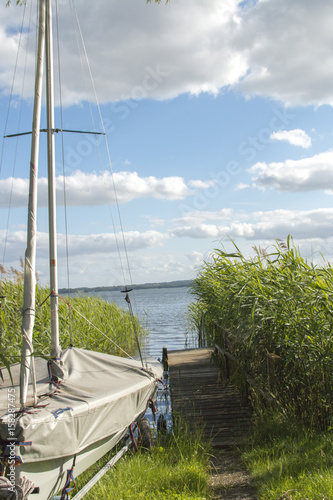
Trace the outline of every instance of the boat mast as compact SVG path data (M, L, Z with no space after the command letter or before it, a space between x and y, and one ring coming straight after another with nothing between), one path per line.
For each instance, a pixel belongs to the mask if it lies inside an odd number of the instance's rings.
M51 330L52 348L51 353L52 357L59 357L61 349L59 343L58 299L57 258L56 223L56 197L55 174L54 131L54 101L53 78L53 53L52 30L52 9L51 0L46 0L46 88L47 110L47 134L48 156L48 192L49 214L49 256L50 260L51 320Z
M24 281L24 295L21 332L23 340L22 345L22 355L20 379L20 400L21 406L25 406L28 388L30 367L33 361L32 357L33 355L32 338L35 316L36 269L35 271L36 253L36 242L37 228L36 224L37 206L37 192L39 147L40 125L43 70L45 47L45 0L40 0L39 5L39 19L38 42L35 80L34 103L30 166L29 196L28 207L27 238L27 246L25 254Z

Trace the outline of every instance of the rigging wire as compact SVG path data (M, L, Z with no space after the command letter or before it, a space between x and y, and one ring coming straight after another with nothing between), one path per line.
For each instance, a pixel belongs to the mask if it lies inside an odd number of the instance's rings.
M14 91L14 87L18 65L18 62L21 46L26 13L26 3L24 7L20 31L17 54L16 57L12 82L9 101L7 111L5 122L4 133L2 143L0 163L0 176L2 170L4 151L4 141L8 125L10 110ZM10 214L12 201L14 182L14 177L16 165L18 146L18 141L16 141L14 156L12 177L10 193L8 207L8 211L4 243L3 257L2 259L3 265L0 270L2 276L5 270L4 266L5 262L9 228ZM25 57L24 71L23 73L21 94L23 97L23 91L24 91L27 62L28 44L30 36L30 30L29 28L28 33ZM17 130L19 130L21 121L22 107L22 98L20 101L19 116ZM32 2L30 8L29 27L31 26L32 8Z
M105 127L93 78L90 64L85 45L79 20L74 2L74 0L72 0L76 23L79 31L80 39L84 53L91 83L93 90L100 121L102 127L102 131L104 135L105 143L107 154L108 164L110 169L114 196L117 209L117 214L119 222L122 241L127 267L130 285L133 285L130 265L121 214L120 213L119 203L112 165L110 152L107 139ZM109 209L113 227L116 245L125 287L125 293L127 289L125 274L116 229L112 212L110 198L104 174L103 176L104 182ZM137 340L140 356L142 361L141 351L139 345L138 334L134 318L131 302L127 293L125 300L128 304L129 311L131 316L135 336ZM99 146L97 140L96 140L102 171L105 172L104 169ZM83 67L80 48L78 43L79 53L82 67ZM90 103L89 103L92 120L94 124Z
M81 46L83 50L91 84L94 92L94 96L99 114L100 121L102 128L103 134L106 138L106 133L102 116L100 111L100 107L89 61L80 24L74 1L72 0L72 15L77 44L78 53L79 53L82 71L84 78L85 85L87 96L89 93L88 86L85 71L84 72L83 58L81 52ZM124 285L126 286L126 281L119 243L117 235L116 226L111 207L112 204L110 200L109 191L106 182L105 171L98 142L96 139L96 144L98 151L100 164L103 174L103 179L109 210L112 225L114 233L116 246ZM90 114L94 129L96 129L90 101L88 101L89 103ZM116 203L118 203L116 196L115 195ZM109 162L111 166L110 157ZM112 175L112 168L111 173Z
M132 320L133 328L135 334L137 345L138 350L142 366L144 365L142 355L141 348L137 331L135 323L134 314L133 315L132 305L128 293L133 290L129 289L127 289L123 291L126 293L125 299L128 305L129 310L131 319Z
M113 189L117 208L117 213L121 230L122 237L124 250L126 257L128 271L130 279L130 284L132 284L131 274L127 249L126 243L124 235L124 231L119 207L119 203L116 186L115 187L114 175L112 167L111 157L106 136L106 132L97 94L87 53L80 24L77 13L74 3L74 0L72 0L76 20L84 53L93 90L102 129L105 137L105 142L107 153L108 162L109 166L112 176ZM124 283L126 283L125 275L124 277ZM111 207L111 203L109 201L109 207ZM123 265L122 270L123 272ZM118 243L117 246L118 249Z
M69 251L68 226L67 207L66 184L66 174L64 152L64 145L63 122L63 116L62 93L61 68L60 61L59 23L58 12L58 0L55 1L56 8L56 29L58 64L59 95L60 105L60 115L61 129L62 131L61 136L61 140L62 148L61 146L62 156L63 182L64 196L64 208L65 230L66 252L67 283L68 291L70 288L70 274ZM69 330L70 344L73 344L73 339L72 318L71 309L70 307L69 322Z
M121 347L111 338L107 335L99 328L84 315L80 312L69 302L65 300L62 296L57 293L54 294L61 300L71 309L81 317L90 325L97 331L101 334L116 347L122 352L129 358L137 362L138 361L134 358ZM43 301L39 306L39 307L43 306L46 301L50 298L52 293L54 293L55 292L51 292Z
M104 135L108 160L112 176L112 180L115 200L117 207L119 220L130 281L132 283L131 272L122 221L119 207L119 203L112 168L110 152L106 138L106 133L100 108L89 62L76 9L72 0L77 24L83 48L87 63L96 101L103 132L85 132L95 134L98 151L101 165L103 166L99 144L96 135ZM56 0L56 21L57 37L59 88L61 129L55 129L54 132L62 132L62 160L63 166L64 200L67 268L68 289L70 276L69 267L69 250L67 214L66 179L64 152L64 141L63 132L77 132L79 131L63 130L62 86L61 82L60 59L59 33L58 12L58 3ZM30 134L31 132L6 135L8 125L10 108L13 97L14 84L18 67L18 61L23 35L26 12L26 3L24 3L24 8L14 72L5 124L0 161L0 174L1 174L4 152L4 138ZM70 311L74 311L83 318L128 357L134 359L130 355L115 342L88 319L60 296L57 296L70 306ZM109 208L115 235L115 239L122 270L124 283L126 283L124 268L122 262L120 249L114 221L111 209L111 203L105 176L103 176ZM28 52L28 45L31 30L29 28L28 33L21 93L23 97L26 75ZM137 341L142 364L143 365L139 342L133 315L132 306L126 293L126 300L128 303L134 331ZM13 190L14 175L18 148L18 140L16 140L16 146L14 158L14 167L12 179L12 186L10 196L9 210L11 205ZM5 255L9 224L9 215L8 215L3 262L5 261ZM22 106L22 99L20 103L19 120L17 130L20 130ZM32 10L33 1L30 4L30 17L29 26L31 26ZM91 106L89 101L90 112L94 128L96 129L92 112ZM72 344L72 333L70 324L70 339ZM82 64L81 52L79 50L81 63ZM1 275L3 270L1 267Z

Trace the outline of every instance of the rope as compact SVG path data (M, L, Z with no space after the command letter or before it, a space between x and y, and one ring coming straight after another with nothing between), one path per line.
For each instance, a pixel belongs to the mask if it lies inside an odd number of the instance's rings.
M5 456L6 444L4 443L2 444L1 457L1 462L0 477L4 475L5 471Z
M66 182L66 174L64 152L64 145L63 122L63 115L62 92L61 70L60 61L59 31L58 6L58 1L56 1L56 24L57 40L58 62L59 89L60 109L61 134L62 154L63 183L64 191L64 210L65 230L66 252L67 283L68 291L70 288L70 276L69 253L68 225L67 210ZM72 321L71 309L68 310L70 311L69 318L69 326L70 346L73 342L73 338Z
M134 361L137 361L128 353L123 349L112 339L101 330L95 325L87 318L75 308L74 307L71 303L67 301L62 297L58 294L54 292L51 292L46 298L39 306L40 307L46 302L51 295L55 295L67 305L75 312L81 317L91 326L108 340L116 347L126 355L126 356Z
M129 432L135 452L137 452L142 440L142 437L140 429L136 422L132 422L129 427ZM137 442L135 438L134 432L137 428L138 432L139 438L139 445Z
M3 264L5 261L9 227L10 213L12 202L13 188L14 184L15 172L17 162L18 140L16 140L14 157L13 160L13 168L9 203L5 237L3 256ZM13 93L14 84L18 65L18 61L22 39L26 10L26 4L24 4L24 9L20 33L17 55L16 57L14 73L12 83L8 108L5 125L5 132L6 132L8 123L9 115ZM32 355L29 369L32 381L34 403L37 404L37 391L34 359ZM22 81L21 94L23 97L26 79L26 75L28 56L28 50L26 50L25 55L24 68ZM22 98L20 104L17 129L19 130L21 122L22 108ZM23 336L32 353L32 346L28 339L25 331L23 330ZM0 165L0 174L2 165L4 149L4 142L3 140ZM32 25L32 3L30 5L29 27ZM26 48L29 44L31 30L29 28L28 33ZM3 271L1 267L1 275Z
M75 454L73 461L72 468L67 470L67 476L66 483L62 491L60 500L69 500L69 492L73 490L75 488L76 484L74 476L74 469L76 461L76 456ZM71 482L74 482L73 486L70 486Z
M10 95L4 129L4 136L6 132L8 123L11 106L11 102L13 97L13 92L17 69L18 65L18 60L21 46L26 10L26 4L25 2L23 13L18 46L11 88ZM8 236L9 222L12 199L13 191L14 177L16 165L17 151L18 147L18 143L16 142L15 152L14 157L12 178L8 210L5 238L3 256L3 266L5 262L7 244ZM3 161L4 149L4 138L3 136L1 155L0 164L0 176L1 174ZM25 61L24 72L22 82L22 96L24 87L26 70L27 60L27 50L26 55ZM19 121L17 127L18 130L19 128L21 120L22 103L22 99L20 103L19 117ZM30 25L31 23L31 9L30 11ZM1 268L1 277L3 272Z
M65 412L66 411L73 411L73 408L71 407L67 407L65 408L59 408L58 410L52 411L51 412L55 417L57 419L59 415Z
M107 155L109 170L110 168L114 196L117 209L117 214L119 222L122 241L130 284L132 286L133 282L132 277L124 231L119 205L118 195L113 172L110 152L106 132L102 115L96 90L88 57L82 33L80 24L75 6L73 0L73 7L78 28L83 49L87 64L89 74L94 94L103 134L105 138L105 144ZM121 271L123 276L123 282L126 286L127 281L125 277L124 266L122 262L121 254L114 221L111 209L111 204L104 176L103 177L104 180L110 215L113 227L115 237L115 241L119 258ZM100 161L103 173L104 173L103 163ZM101 157L99 148L98 148L100 159ZM92 121L94 122L92 116ZM80 57L81 59L81 52Z
M54 379L51 368L52 360L48 360L47 365L48 372L50 383L56 387L57 389L61 388L59 386Z
M128 305L129 310L133 328L137 344L139 355L141 360L142 368L144 365L141 351L139 339L135 322L131 303L128 292L132 290L125 290L126 294L125 299Z
M15 485L12 484L10 480L3 476L1 476L0 479L0 497L4 499L5 500L16 500L16 497L17 498Z
M37 404L37 387L35 369L33 347L32 343L27 335L26 331L22 328L21 329L21 333L23 338L27 345L30 352L31 352L30 359L30 363L29 370L31 377L32 384L33 388L33 392L34 404ZM34 310L33 313L34 315Z
M156 421L156 415L157 409L155 403L152 398L149 398L148 401L148 405L152 412L155 423Z
M106 133L100 107L96 90L88 57L79 20L73 0L73 8L76 22L75 27L75 31L82 70L84 77L85 84L87 95L88 93L87 82L85 76L80 48L77 36L76 26L77 26L84 54L92 87L101 124L107 150L108 162L112 176L113 184L113 189L117 206L118 206L118 200L114 182L109 150L106 137ZM113 228L121 272L123 277L123 282L125 285L126 282L119 244L117 236L115 224L111 208L111 203L105 177L103 174L104 185L110 214L111 221ZM96 145L98 150L102 172L105 173L105 171L101 157L99 146L96 139ZM89 106L92 122L95 129L95 127L91 107L89 102ZM118 211L118 216L120 221L121 231L123 232L119 209Z
M15 64L14 71L11 88L8 106L4 130L6 133L8 122L10 109L11 107L11 103L13 95L13 91L16 74L18 64L18 60L21 44L23 29L25 17L26 9L26 3L24 3L24 7L22 20L19 39L18 48ZM0 166L0 174L1 174L4 146L4 141L2 141L2 148Z
M0 476L0 498L6 500L26 500L33 491L35 487L34 483L30 480L23 476L19 481L19 484L13 484L10 480L3 476Z
M83 63L83 56L84 55L97 108L102 129L101 134L105 136L105 142L107 153L108 163L111 173L113 188L114 198L117 206L119 223L123 242L123 246L126 257L128 271L131 284L132 280L122 222L119 207L119 203L112 168L112 166L105 128L96 90L89 61L77 12L73 0L70 4L74 29L78 51L87 94L88 94L88 88L86 76ZM99 161L103 175L103 179L111 222L113 229L115 241L123 282L125 285L127 280L126 280L122 258L116 226L111 207L112 205L106 180L105 169L103 163L99 146L99 142L96 135L95 137L96 145L98 151ZM135 323L133 317L133 312L130 307L131 317L142 365L143 365L142 356ZM91 106L89 101L89 106L90 114L94 130L96 130L95 121L93 115ZM81 47L83 51L82 55L81 51ZM68 284L68 289L70 288Z

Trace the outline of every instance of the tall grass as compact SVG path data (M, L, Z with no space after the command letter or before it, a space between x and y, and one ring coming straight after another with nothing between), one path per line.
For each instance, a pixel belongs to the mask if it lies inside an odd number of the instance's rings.
M108 499L137 500L200 500L212 498L211 491L208 484L210 474L209 463L211 449L209 444L203 440L202 432L197 429L188 429L185 424L178 420L173 432L151 449L151 454L141 450L135 454L128 454L93 487L85 497L88 500L99 498ZM88 471L78 478L77 490L79 490L93 472Z
M332 480L333 466L333 437L332 432L313 431L300 427L299 422L289 416L266 411L265 418L257 418L252 444L246 447L242 454L246 467L250 469L256 486L258 499L269 500L328 500L333 498L333 484Z
M115 304L107 302L98 297L82 296L75 298L59 300L59 325L60 343L63 349L72 344L76 347L118 355L124 355L124 351L132 355L136 350L136 344L131 317L129 313L118 308ZM1 354L0 365L7 365L19 360L21 351L22 340L21 335L21 308L23 304L23 284L21 272L14 270L6 272L5 279L0 280L0 295L4 296L0 310L0 350ZM35 354L46 356L50 355L51 335L50 314L48 304L49 288L38 284L36 288L36 309L34 335L33 342ZM147 334L139 324L138 320L134 318L137 332L141 338ZM70 300L71 308L66 304Z
M289 236L285 244L277 240L269 251L255 248L255 257L245 258L235 244L235 252L229 253L216 249L211 262L205 262L194 282L192 290L198 301L191 305L192 320L198 323L203 311L205 315L206 332L210 343L223 345L223 335L226 330L230 332L228 349L236 359L234 379L240 386L244 385L246 377L254 379L263 389L270 390L277 404L282 410L293 414L307 424L323 428L332 425L333 381L333 270L329 263L319 268L304 259ZM276 363L274 386L267 388L267 353L273 353L282 359Z

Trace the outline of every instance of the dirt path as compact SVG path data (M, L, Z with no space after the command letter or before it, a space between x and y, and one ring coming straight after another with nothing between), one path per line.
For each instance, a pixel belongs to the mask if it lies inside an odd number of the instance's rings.
M212 476L210 482L211 487L213 488L214 500L256 500L255 490L251 476L248 473L244 468L241 462L239 453L231 449L227 449L221 450L215 449L215 453L211 460Z

